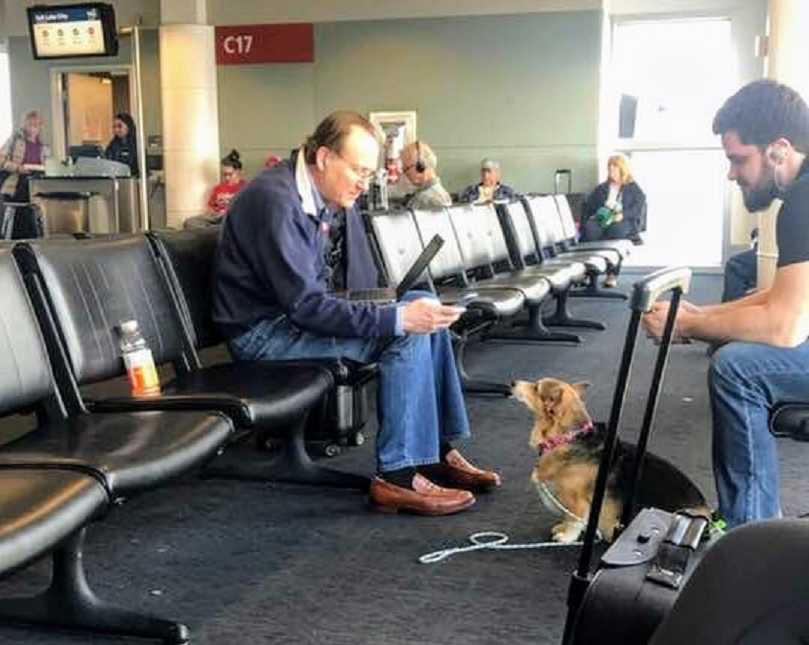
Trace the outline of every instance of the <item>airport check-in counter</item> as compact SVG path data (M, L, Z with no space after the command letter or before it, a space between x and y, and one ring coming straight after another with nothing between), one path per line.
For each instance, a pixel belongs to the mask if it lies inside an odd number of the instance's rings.
M139 180L129 176L128 166L110 160L80 157L76 165L55 174L48 173L30 180L31 199L41 207L46 234L86 232L91 233L117 233L136 232L142 229L139 204Z

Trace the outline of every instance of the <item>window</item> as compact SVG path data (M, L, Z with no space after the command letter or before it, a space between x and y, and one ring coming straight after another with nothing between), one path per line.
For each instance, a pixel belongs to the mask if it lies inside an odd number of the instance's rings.
M692 19L637 20L615 23L609 88L613 112L605 120L611 146L629 155L632 174L646 194L648 206L648 229L643 235L646 244L635 249L628 263L638 266L651 266L685 264L695 267L718 267L722 262L724 243L726 164L718 138L712 132L713 117L726 98L736 90L736 54L731 42L731 21L723 18L696 18Z
M731 44L731 22L726 19L684 19L659 21L635 21L616 24L612 64L614 84L622 109L619 139L633 138L635 143L657 144L716 143L710 129L715 112L735 89L736 76L735 61Z

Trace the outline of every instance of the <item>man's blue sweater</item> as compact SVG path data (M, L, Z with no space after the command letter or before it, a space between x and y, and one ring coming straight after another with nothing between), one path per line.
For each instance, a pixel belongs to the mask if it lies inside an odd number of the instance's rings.
M319 335L342 337L367 337L394 336L396 328L396 306L380 306L332 297L327 292L328 267L325 262L332 216L326 209L317 215L305 213L296 183L294 157L260 174L235 197L224 220L216 255L213 290L213 318L227 338L234 338L246 332L260 321L286 315L297 327ZM377 275L367 247L358 213L353 209L347 213L348 229L348 287L355 288L376 286Z

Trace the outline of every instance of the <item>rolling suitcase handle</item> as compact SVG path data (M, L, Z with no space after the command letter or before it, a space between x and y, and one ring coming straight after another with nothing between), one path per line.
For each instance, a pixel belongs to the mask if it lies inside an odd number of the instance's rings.
M607 434L596 480L593 497L577 569L573 572L567 601L568 611L562 643L570 643L574 620L590 582L590 567L599 517L604 500L609 469L616 449L618 433L633 360L634 351L642 315L650 310L659 297L668 292L672 292L671 302L656 362L637 450L637 463L627 500L630 506L634 503L634 491L641 472L643 456L656 409L660 386L673 336L675 319L681 296L689 289L691 270L685 267L663 269L648 275L633 285L633 293L629 303L632 311L626 336L608 424ZM627 513L625 502L625 518Z

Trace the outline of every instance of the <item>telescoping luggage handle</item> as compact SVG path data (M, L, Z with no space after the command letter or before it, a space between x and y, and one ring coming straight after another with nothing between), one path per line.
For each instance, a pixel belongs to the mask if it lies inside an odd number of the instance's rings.
M673 336L675 318L681 297L690 287L691 270L687 267L663 268L646 276L634 284L629 304L632 313L627 331L610 414L605 442L596 482L583 544L577 568L573 573L568 600L568 613L564 642L568 643L573 621L589 584L591 559L595 541L599 516L603 504L609 470L615 451L641 317L645 313L650 312L657 300L670 291L672 295L670 305L656 361L637 448L635 469L624 505L622 524L628 523L633 511L635 490L641 475L648 437L655 415L662 378L664 373Z

